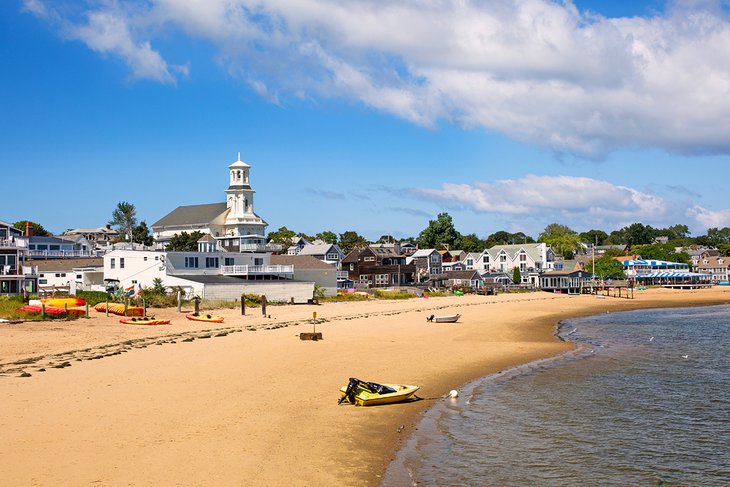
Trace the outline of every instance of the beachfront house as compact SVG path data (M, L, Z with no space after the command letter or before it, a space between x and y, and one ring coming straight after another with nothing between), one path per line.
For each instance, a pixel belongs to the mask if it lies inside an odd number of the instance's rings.
M593 280L592 274L584 270L566 269L568 270L553 270L542 273L539 277L539 288L544 291L558 293L577 294L582 293L585 288L589 287Z
M306 246L313 243L303 237L299 236L294 236L296 237L292 237L292 243L286 250L287 255L298 255L301 250Z
M217 251L213 252L191 252L136 250L115 250L104 255L104 281L111 291L135 286L152 287L156 279L160 279L163 286L169 289L182 289L188 297L197 295L204 299L234 300L245 294L266 295L269 300L307 302L313 298L314 282L293 282L294 270L292 265L271 265L271 253L254 251L238 252Z
M443 266L442 255L435 249L419 249L405 260L407 264L411 264L415 266L415 280L416 284L437 287L444 286L446 277L443 272Z
M88 291L105 291L103 280L104 276L103 257L93 258L74 258L38 259L33 261L38 270L38 287L40 292L51 293L60 291L72 294L79 290Z
M328 264L312 256L304 255L284 255L271 255L271 265L290 266L293 268L293 275L292 280L296 282L312 282L320 288L325 296L332 296L337 294L338 286L338 270L334 264Z
M711 282L715 284L722 282L730 282L730 257L724 256L717 251L704 251L692 259L692 271L698 273L709 274Z
M36 293L38 289L38 274L36 266L25 262L28 250L28 240L22 231L15 228L9 223L0 220L0 295L16 295L26 293Z
M498 245L484 251L475 263L476 268L484 271L505 273L511 275L515 267L520 268L521 283L539 286L539 275L546 271L552 270L555 259L554 252L544 243Z
M416 269L414 265L407 262L409 258L396 252L396 248L388 245L373 244L363 249L355 249L343 258L338 276L341 288L351 284L358 287L384 287L409 285L413 283L414 275Z
M694 289L695 288L708 287L712 285L711 274L705 273L691 272L688 264L668 261L645 259L637 259L618 257L616 258L623 264L626 277L635 280L637 285L660 285L665 287Z
M476 292L484 287L484 280L478 270L452 270L450 271L445 271L446 279L446 286L450 288L470 288Z

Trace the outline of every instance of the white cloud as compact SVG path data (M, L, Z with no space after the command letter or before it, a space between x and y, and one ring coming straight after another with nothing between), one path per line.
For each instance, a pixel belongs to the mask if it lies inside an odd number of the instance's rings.
M602 228L615 229L636 222L662 227L679 223L686 223L695 230L704 232L705 228L730 226L730 210L711 211L691 203L687 211L687 201L670 199L636 189L586 177L527 175L521 178L463 184L443 183L439 189L429 188L412 188L409 193L419 199L436 202L440 205L458 205L478 213L498 215L522 222L536 221L544 225L552 221L567 223L576 229Z
M285 103L287 98L342 97L423 125L431 125L439 120L499 132L510 137L585 156L598 158L619 147L658 147L684 153L730 153L730 43L730 25L719 1L676 1L666 13L656 17L606 18L580 12L572 3L543 0L503 0L491 2L434 0L377 2L372 0L151 0L147 2L104 3L85 14L87 21L69 18L70 32L95 50L122 57L136 77L171 82L174 78L162 55L151 47L153 37L175 30L217 46L220 61L229 72L275 103ZM26 0L26 10L48 19L47 9L57 4Z
M695 219L703 228L707 228L718 227L716 228L730 227L730 209L714 210L710 210L696 205L686 210L686 215L691 218Z

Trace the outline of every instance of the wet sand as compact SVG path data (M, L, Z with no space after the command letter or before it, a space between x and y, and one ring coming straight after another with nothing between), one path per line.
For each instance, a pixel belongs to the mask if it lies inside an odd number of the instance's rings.
M259 309L214 311L226 317L224 324L190 322L174 310L153 310L158 318L172 319L172 325L151 327L118 324L119 317L92 312L92 319L0 325L0 478L5 485L313 485L356 484L375 485L402 442L411 434L420 414L449 391L474 378L566 350L570 346L554 338L556 321L568 317L640 308L730 303L730 290L717 288L694 291L652 290L637 292L634 300L540 293L341 303L312 306L269 307L270 318L263 318ZM421 401L369 408L337 405L338 389L352 376L371 381L419 384ZM299 341L298 333L312 331L311 314L316 311L324 341ZM426 324L428 314L462 313L458 324Z

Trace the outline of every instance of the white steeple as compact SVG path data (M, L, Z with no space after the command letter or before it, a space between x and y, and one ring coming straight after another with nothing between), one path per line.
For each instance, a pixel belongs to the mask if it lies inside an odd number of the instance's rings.
M229 186L226 191L227 197L227 207L229 211L225 221L227 235L242 235L255 234L260 235L264 234L266 223L254 213L254 205L253 198L255 191L250 187L249 172L251 166L242 161L239 153L236 161L229 165Z

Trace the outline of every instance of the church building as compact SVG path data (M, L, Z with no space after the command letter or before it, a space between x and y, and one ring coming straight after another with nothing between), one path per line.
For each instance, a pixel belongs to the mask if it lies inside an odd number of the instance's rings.
M227 201L220 203L180 206L156 222L152 226L153 236L159 247L164 248L173 236L182 232L191 233L197 231L203 233L204 237L199 242L200 250L211 251L222 249L235 252L263 250L266 245L265 231L268 224L254 212L254 192L250 184L250 165L240 160L240 151L237 160L228 166L229 172L229 185L225 192Z

